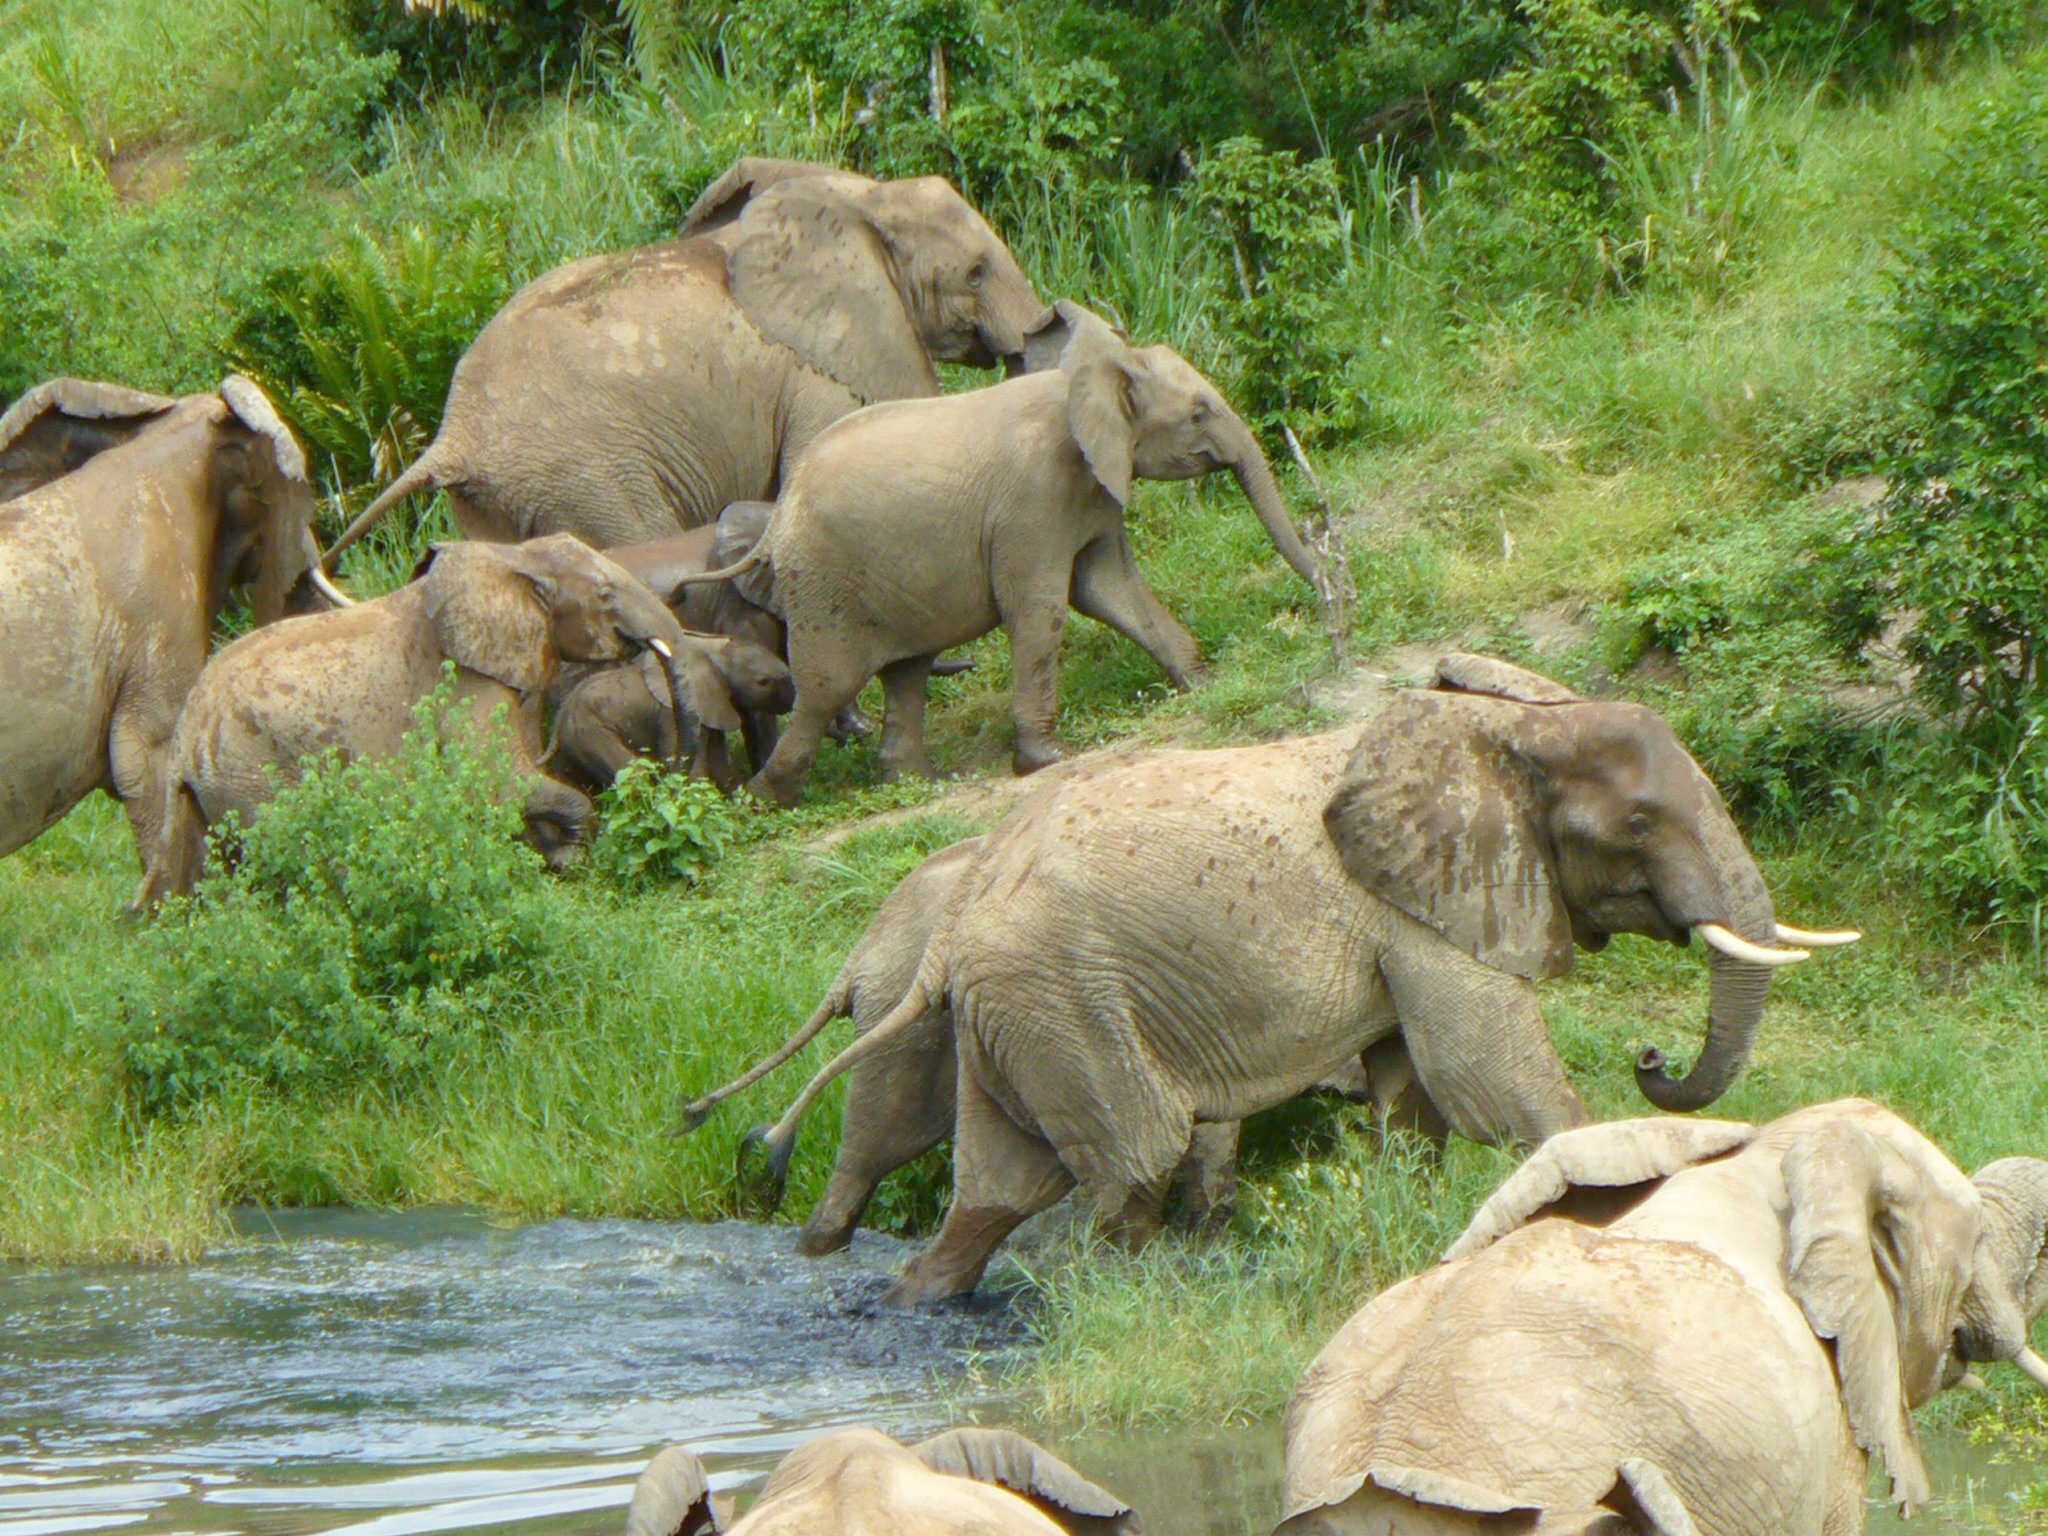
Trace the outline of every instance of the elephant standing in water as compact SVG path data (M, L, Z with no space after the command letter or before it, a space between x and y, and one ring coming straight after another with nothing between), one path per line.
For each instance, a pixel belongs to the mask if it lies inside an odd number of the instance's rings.
M662 659L676 705L722 728L737 727L719 675L662 604L627 573L570 535L557 535L513 546L458 542L432 548L406 587L343 611L300 618L241 638L214 657L193 689L179 722L165 779L162 835L153 848L138 907L190 889L205 857L205 827L232 812L250 820L306 758L333 750L350 759L395 754L414 723L414 706L439 685L453 662L457 705L481 727L503 706L514 763L525 785L528 839L557 865L586 843L594 809L583 793L540 774L543 694L563 661L615 661L649 649Z
M888 695L880 755L887 774L932 774L922 738L926 680L936 653L1001 627L1011 642L1017 773L1028 773L1062 756L1053 733L1062 627L1069 605L1134 640L1158 661L1175 687L1189 688L1203 672L1196 642L1159 601L1138 570L1123 522L1134 479L1183 480L1229 469L1284 558L1311 585L1316 572L1253 433L1202 375L1164 346L1139 347L1081 307L1063 300L1027 346L1028 375L970 393L869 407L821 434L787 482L766 532L745 561L698 579L733 579L765 563L773 572L772 604L785 621L798 698L781 742L749 787L764 799L794 803L831 721L878 672Z
M0 737L0 855L33 840L97 787L121 799L144 858L156 842L162 810L165 754L181 707L206 661L213 626L232 592L244 592L256 623L346 600L325 582L313 533L314 501L299 447L259 388L233 374L214 392L176 399L75 379L52 380L28 392L0 420L0 511L0 695L7 700L6 730Z
M414 493L443 489L464 536L504 541L572 531L597 548L657 539L713 520L728 502L772 497L810 441L829 424L865 403L938 393L934 359L987 368L1016 357L1047 311L1006 245L945 180L933 177L881 182L815 164L742 158L697 200L673 242L575 261L529 283L489 322L456 368L437 438L329 549L329 563L391 507Z
M751 1509L735 1521L714 1503L702 1462L684 1447L672 1445L654 1458L635 1487L625 1524L625 1536L823 1536L1136 1536L1140 1525L1130 1508L1047 1451L1012 1431L956 1429L909 1447L870 1429L847 1429L812 1440L791 1451L774 1470Z
M1481 1208L1442 1265L1390 1288L1348 1321L1307 1369L1287 1413L1284 1518L1275 1536L1433 1536L1503 1530L1612 1536L1850 1536L1864 1529L1867 1456L1883 1457L1893 1498L1907 1514L1931 1495L1910 1413L1978 1361L2010 1359L2046 1388L2048 1369L2027 1346L2027 1326L2048 1302L2048 1161L2010 1157L1968 1179L1900 1117L1862 1100L1803 1108L1764 1126L1668 1119L1611 1122L1570 1131L1545 1143Z
M1636 704L1578 699L1552 681L1485 658L1452 658L1440 668L1444 689L1406 692L1364 727L1246 749L1160 752L1073 777L1020 806L966 871L902 1003L822 1071L763 1140L771 1171L786 1166L799 1116L833 1075L888 1047L941 997L951 1000L959 1058L954 1196L943 1230L891 1290L895 1302L923 1301L972 1289L996 1246L1025 1218L1084 1185L1109 1235L1135 1247L1157 1230L1164 1187L1200 1124L1242 1118L1297 1095L1377 1042L1399 1033L1429 1101L1466 1137L1540 1139L1588 1118L1546 1034L1534 984L1620 931L1710 945L1713 979L1706 1047L1692 1073L1674 1081L1654 1051L1636 1064L1639 1087L1659 1108L1703 1107L1730 1085L1750 1049L1771 967L1806 956L1785 948L1761 874L1714 788L1657 714Z

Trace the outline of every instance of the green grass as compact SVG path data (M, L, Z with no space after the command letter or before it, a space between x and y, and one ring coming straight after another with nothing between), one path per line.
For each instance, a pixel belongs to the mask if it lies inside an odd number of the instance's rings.
M1854 100L1771 81L1729 108L1703 214L1678 177L1659 221L1691 256L1632 295L1590 307L1483 292L1429 232L1445 190L1427 187L1422 239L1387 179L1363 159L1346 168L1354 221L1347 279L1368 428L1358 442L1319 452L1360 584L1354 653L1377 669L1394 647L1459 639L1500 647L1574 680L1600 679L1613 661L1615 610L1647 560L1691 552L1708 568L1789 559L1806 498L1884 433L1889 364L1876 324L1885 238L1960 108L2036 58L1987 61ZM978 826L921 787L874 790L871 747L827 749L803 810L772 818L696 892L622 893L581 875L553 889L577 959L487 1044L407 1094L343 1093L311 1103L245 1094L182 1122L139 1121L122 1097L107 1031L133 933L116 915L137 874L119 813L98 799L0 869L0 1256L50 1263L93 1257L178 1258L220 1238L228 1202L473 1203L503 1214L708 1217L735 1210L731 1161L742 1130L782 1101L830 1038L689 1140L663 1137L676 1102L738 1071L806 1015L877 903L921 854ZM1136 1260L1090 1246L1031 1259L1039 1346L1012 1365L1007 1385L1024 1409L1060 1424L1127 1426L1253 1420L1277 1411L1306 1357L1372 1290L1433 1254L1507 1164L1503 1154L1458 1143L1441 1169L1380 1157L1340 1111L1300 1111L1252 1137L1237 1231L1215 1246L1169 1240ZM103 6L100 30L57 29L58 0L1 5L0 102L28 126L1 149L0 256L31 210L74 241L46 272L73 286L86 329L118 302L157 329L82 338L64 365L161 385L204 375L222 288L179 271L215 234L190 221L233 204L209 155L270 123L289 92L291 60L332 46L310 8ZM1871 783L1846 777L1860 804L1759 830L1758 852L1788 918L1863 926L1871 938L1780 978L1751 1067L1720 1111L1761 1118L1813 1100L1866 1092L1909 1114L1966 1166L2040 1145L2048 1108L2048 982L2024 935L1973 930L1927 899L1871 814ZM572 78L518 110L488 110L456 92L377 122L365 153L327 164L288 229L230 228L228 241L316 253L345 228L498 229L514 283L569 256L654 236L734 152L832 156L844 123L790 121L749 82L685 70L665 105ZM1070 742L1238 742L1332 722L1345 707L1306 589L1279 563L1234 487L1145 486L1131 514L1140 562L1215 664L1214 684L1174 697L1145 656L1098 625L1069 621L1059 725ZM1077 293L1218 373L1215 254L1179 207L1140 187L1107 198L1086 230L1055 206L1022 206L1011 240L1047 295ZM1543 992L1554 1039L1596 1115L1642 1112L1627 1065L1639 1043L1694 1048L1706 984L1698 956L1625 939ZM973 646L977 672L935 684L930 745L946 771L999 775L1009 759L1007 650L997 636ZM140 139L192 151L190 179L132 205L112 196L101 142ZM380 529L346 567L365 592L395 584L438 523ZM837 1098L806 1125L784 1216L800 1216L829 1166ZM2006 1384L1938 1411L1972 1424L2042 1426ZM887 1196L885 1217L928 1224L944 1174L932 1164ZM1533 630L1550 608L1584 621L1554 644ZM1725 253L1701 237L1729 209Z

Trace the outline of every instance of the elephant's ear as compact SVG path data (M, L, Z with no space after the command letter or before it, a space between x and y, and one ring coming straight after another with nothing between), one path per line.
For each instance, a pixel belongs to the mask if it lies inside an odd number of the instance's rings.
M245 427L265 438L280 472L289 479L304 484L308 478L304 455L294 436L262 389L242 374L229 374L222 381L219 392L236 419Z
M62 376L33 386L0 415L0 502L26 493L73 471L100 452L129 440L144 426L177 404L172 398L104 383Z
M685 646L676 651L674 659L686 701L702 727L722 731L738 730L742 723L732 698L732 689L718 662L733 642L729 638L685 630ZM638 672L659 709L670 710L672 705L659 659L650 652L643 657Z
M959 1429L933 1437L913 1447L911 1452L935 1472L997 1485L1026 1499L1073 1536L1134 1536L1141 1530L1136 1514L1123 1502L1038 1445L1011 1430Z
M1547 1139L1488 1198L1444 1256L1446 1262L1468 1257L1538 1217L1557 1215L1603 1226L1653 1191L1661 1181L1686 1168L1731 1154L1755 1139L1756 1127L1742 1122L1661 1116L1596 1124L1562 1132Z
M729 504L720 512L715 524L712 556L713 568L722 568L736 563L750 553L765 533L774 511L774 502L743 501Z
M1983 1206L1982 1228L1966 1323L1985 1334L1986 1354L1991 1358L2009 1358L2025 1345L2032 1321L2048 1310L2048 1161L2032 1157L2008 1157L1985 1165L1971 1176ZM1982 1310L1983 1322L1969 1315L1972 1310Z
M544 572L522 567L516 560L517 546L462 542L436 545L422 564L426 617L433 626L443 655L464 669L495 680L525 697L546 687L556 670L549 602L552 584Z
M1550 704L1576 702L1580 696L1552 679L1492 656L1454 650L1445 654L1437 663L1436 686L1446 691L1484 694L1530 704Z
M734 222L755 197L781 182L821 176L852 176L841 168L818 163L749 156L740 158L702 192L683 217L678 229L678 239L709 234Z
M1147 365L1140 355L1103 326L1103 335L1078 334L1062 354L1061 369L1069 378L1068 415L1070 431L1095 478L1121 506L1128 502L1133 474L1133 441L1137 409L1136 394Z
M1891 1497L1908 1514L1929 1499L1931 1487L1913 1425L1903 1375L1896 1299L1886 1276L1898 1268L1887 1244L1918 1241L1909 1230L1911 1218L1892 1219L1910 1198L1906 1177L1873 1135L1857 1124L1830 1119L1792 1143L1782 1164L1789 1211L1787 1286L1817 1337L1832 1341L1843 1404L1857 1443L1865 1452L1882 1456L1891 1481Z
M1285 1536L1294 1519L1345 1503L1365 1489L1373 1489L1427 1509L1454 1511L1465 1518L1455 1527L1508 1536L1533 1531L1545 1511L1540 1507L1456 1475L1377 1459L1357 1473L1335 1480L1331 1486L1318 1491L1316 1503L1302 1503L1288 1508L1275 1536Z
M1534 771L1507 734L1514 723L1500 712L1513 706L1450 694L1414 692L1397 700L1366 726L1323 818L1347 874L1366 890L1429 926L1484 964L1527 979L1563 975L1572 967L1572 930L1540 812Z
M1619 1464L1616 1485L1600 1502L1621 1517L1628 1531L1643 1536L1698 1536L1698 1529L1682 1499L1661 1467L1645 1459L1629 1458Z
M635 1485L626 1518L625 1536L700 1536L721 1531L722 1526L714 1506L704 1469L698 1457L681 1445L667 1446L652 1460Z
M1105 336L1128 343L1127 334L1076 301L1061 298L1052 306L1045 319L1025 335L1022 372L1029 373L1045 371L1061 365L1069 344L1078 337L1086 341L1098 341Z
M736 227L728 268L730 293L749 320L766 338L790 349L805 366L836 381L864 403L937 394L938 378L893 275L894 265L884 237L862 207L856 186L842 178L809 177L780 183L753 201Z

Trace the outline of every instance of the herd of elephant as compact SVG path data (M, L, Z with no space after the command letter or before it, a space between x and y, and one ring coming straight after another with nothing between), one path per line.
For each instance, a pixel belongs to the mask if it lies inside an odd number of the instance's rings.
M1285 1533L1443 1532L1844 1533L1862 1529L1866 1458L1880 1455L1902 1506L1929 1497L1910 1411L1984 1362L2010 1359L2048 1388L2027 1328L2048 1304L2048 1161L2009 1157L1968 1178L1898 1116L1857 1100L1814 1106L1763 1126L1670 1117L1592 1124L1547 1035L1535 989L1620 932L1707 947L1712 986L1704 1046L1684 1075L1645 1049L1634 1075L1654 1108L1684 1114L1714 1103L1747 1062L1773 969L1857 936L1787 927L1719 794L1660 717L1487 657L1450 653L1434 679L1343 730L1249 747L1112 756L1063 771L988 833L934 854L889 896L810 1019L774 1056L683 1109L686 1130L847 1014L856 1036L750 1144L779 1193L801 1115L835 1076L850 1074L837 1167L799 1242L812 1255L844 1247L882 1177L950 1136L954 1192L940 1233L890 1288L895 1303L967 1293L1014 1229L1080 1186L1107 1238L1137 1248L1158 1232L1176 1178L1198 1222L1228 1209L1241 1120L1319 1088L1371 1101L1385 1124L1534 1147L1439 1265L1370 1301L1312 1364L1288 1413ZM1047 306L996 233L941 179L878 182L819 165L742 159L695 203L674 242L572 263L519 291L463 356L434 442L322 555L304 454L269 399L244 377L181 399L60 377L0 415L0 671L11 705L0 753L0 855L35 838L97 787L123 802L146 867L138 907L194 885L216 820L253 816L309 756L397 751L420 700L452 673L463 711L509 722L529 839L555 864L589 841L594 793L639 755L737 787L727 733L740 732L757 796L794 800L827 734L862 729L855 695L881 678L883 770L925 774L925 690L945 651L1000 627L1010 643L1018 773L1054 762L1058 648L1069 606L1136 640L1181 688L1203 677L1198 646L1138 574L1123 518L1133 481L1232 471L1284 560L1317 579L1253 433L1198 371L1065 299ZM854 1430L795 1451L736 1526L680 1447L650 1466L628 1516L635 1536L808 1530L1099 1534L1137 1529L1131 1510L1041 1449L1006 1431L964 1430L912 1447ZM464 538L427 548L404 587L355 602L331 578L336 556L406 496L441 491ZM935 363L1009 368L1004 382L942 397ZM209 656L213 628L237 591L256 627Z

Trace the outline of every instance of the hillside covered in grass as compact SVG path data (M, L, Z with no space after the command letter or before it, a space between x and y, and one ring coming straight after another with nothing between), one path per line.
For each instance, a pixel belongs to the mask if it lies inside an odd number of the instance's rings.
M1316 471L1357 588L1340 668L1314 603L1230 488L1149 485L1132 502L1140 563L1216 666L1208 688L1174 697L1146 656L1098 625L1069 620L1059 726L1074 745L1226 744L1341 722L1455 642L1663 710L1737 812L1787 918L1870 935L1777 983L1752 1064L1721 1109L1755 1118L1848 1092L1883 1098L1969 1166L2042 1145L2048 1114L2048 747L2037 641L2048 628L2048 92L2034 6L1527 0L1517 5L1138 5L491 3L429 15L380 0L1 1L0 306L0 396L59 372L186 390L243 368L279 398L323 480L327 538L431 438L450 371L470 337L520 283L571 257L662 238L701 188L742 152L951 176L990 217L1046 297L1074 295L1186 353L1264 428L1277 466L1291 431ZM531 946L489 998L355 1076L297 1081L216 1052L204 1090L142 1093L150 1038L218 1023L213 973L263 956L121 921L137 872L126 826L103 799L0 865L0 1255L31 1261L186 1255L219 1238L229 1202L475 1203L506 1215L731 1213L737 1138L827 1053L825 1041L690 1140L664 1138L675 1104L753 1060L807 1014L880 899L923 854L993 822L1010 800L976 785L875 789L871 746L828 749L801 810L704 809L665 880L610 858L531 890ZM1275 1413L1304 1359L1371 1288L1426 1260L1509 1161L1459 1143L1441 1169L1376 1149L1347 1112L1304 1109L1253 1130L1236 1232L1222 1244L1033 1261L1043 1348L1017 1370L1020 1397L1062 1422L1205 1422ZM1640 1044L1695 1048L1706 982L1698 956L1625 939L1543 994L1554 1039L1596 1115L1641 1110L1628 1065ZM935 684L930 741L942 768L978 781L1008 772L1007 649L990 637L973 673ZM342 566L357 593L388 589L442 523L392 518ZM947 1188L939 1156L887 1186L874 1221L927 1231ZM835 1108L806 1127L785 1213L802 1213L828 1166ZM404 1010L360 984L336 1029L374 1036ZM1290 468L1289 493L1309 517L1317 489ZM1154 1369L1125 1366L1141 1318ZM1996 1394L1961 1414L2036 1412Z

